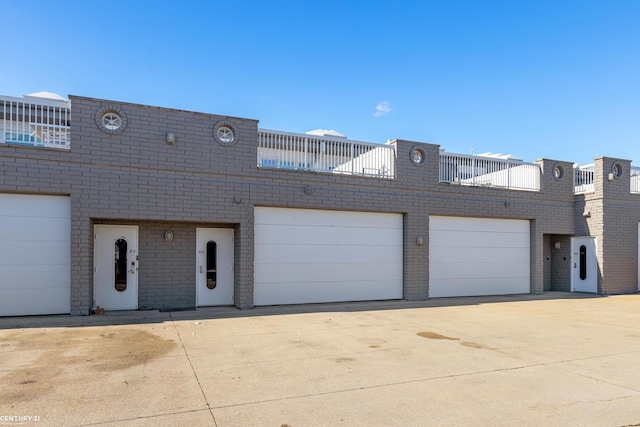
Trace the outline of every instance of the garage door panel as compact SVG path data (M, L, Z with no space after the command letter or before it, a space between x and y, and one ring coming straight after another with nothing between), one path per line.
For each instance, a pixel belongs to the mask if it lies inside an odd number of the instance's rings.
M439 230L432 232L430 230L429 238L435 247L475 247L479 248L496 247L518 247L529 248L529 235L520 233L503 233L452 231Z
M336 218L338 218L341 226L348 227L375 227L402 228L402 216L396 214L361 212L324 210L310 209L270 208L257 208L255 212L255 224L284 225L294 224L312 226L335 226L336 222Z
M402 236L398 234L398 229L365 227L350 228L339 226L314 226L292 225L255 225L255 244L306 244L310 242L321 245L398 245L402 245Z
M10 265L14 264L27 266L34 265L55 265L62 264L70 266L69 252L70 252L69 242L47 241L24 241L18 242L13 241L0 243L0 265ZM30 270L26 269L22 274L28 274Z
M42 315L45 314L62 314L70 312L70 289L68 286L64 288L36 289L10 289L2 291L3 297L0 301L0 312L2 316Z
M361 247L357 246L317 245L300 245L296 246L288 245L256 245L255 256L255 264L282 263L289 263L294 264L307 262L310 260L317 260L330 263L337 262L343 262L347 259L355 263L369 262L373 263L380 262L389 262L402 263L402 247L398 246L393 251L391 247L385 246L365 246Z
M71 232L70 209L70 198L65 196L22 195L17 194L0 194L0 316L70 313L70 236Z
M2 241L32 241L58 239L63 235L67 237L65 241L69 241L70 231L70 225L69 218L33 217L2 216L2 227L3 233Z
M70 281L70 269L68 264L50 265L30 265L2 265L2 273L3 277L2 281L4 290L11 289L15 290L20 289L43 289L68 288ZM25 269L29 270L28 276L25 276Z
M434 273L429 277L436 280L443 278L449 279L452 278L469 279L478 278L489 279L523 277L528 278L528 274L523 273L529 266L529 262L513 263L492 262L488 263L478 262L472 262L463 268L459 268L457 263L453 262L451 263L441 263L434 266Z
M491 279L484 278L480 279L441 279L430 281L429 294L430 298L444 297L467 296L494 295L503 295L529 293L530 289L529 278L493 278Z
M481 250L475 247L441 247L436 250L430 251L429 255L430 265L435 263L448 262L459 263L468 260L473 260L473 262L486 262L484 263L494 262L513 263L524 262L528 263L530 260L529 248L495 248L491 251Z
M56 196L33 195L15 194L0 194L0 202L2 205L2 216L35 217L39 218L46 217L56 217L66 219L70 218L70 205L68 197Z
M398 278L402 273L402 265L397 263L319 263L289 264L284 263L280 264L272 264L256 265L256 269L260 270L261 279L261 283L311 283L315 282L317 277L322 277L324 281L328 282L351 281L368 281L393 280Z
M463 231L480 231L506 233L522 233L529 234L530 226L528 221L516 220L509 220L490 218L449 217L435 216L431 216L429 220L429 226L430 230Z
M353 301L398 299L402 298L402 291L392 282L380 281L374 282L368 281L360 283L349 281L342 282L316 282L306 286L296 283L272 284L264 284L255 288L255 300L260 301L262 305L292 304Z
M288 304L402 298L402 249L402 215L301 209L269 208L255 207L254 305Z
M429 297L511 294L530 292L530 225L528 220L517 220L431 216L429 222Z

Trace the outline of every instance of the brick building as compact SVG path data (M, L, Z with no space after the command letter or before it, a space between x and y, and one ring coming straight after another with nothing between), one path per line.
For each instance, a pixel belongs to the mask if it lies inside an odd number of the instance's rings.
M23 98L0 97L0 316L56 313L87 314L94 305L110 310L135 309L175 309L214 305L233 305L245 309L258 305L389 299L420 300L447 296L537 293L552 290L592 292L602 294L632 293L638 290L638 225L640 221L640 189L637 171L628 160L600 157L589 167L574 168L573 162L544 159L531 163L489 155L469 156L448 153L436 145L398 139L385 144L362 143L337 136L298 134L260 129L254 120L73 96L68 101L37 94Z

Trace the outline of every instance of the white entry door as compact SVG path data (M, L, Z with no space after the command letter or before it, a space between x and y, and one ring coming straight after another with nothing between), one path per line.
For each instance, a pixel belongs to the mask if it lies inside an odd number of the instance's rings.
M597 262L595 238L591 237L577 237L572 239L572 291L581 292L597 293Z
M233 305L234 275L234 229L212 229L198 228L196 233L197 255L196 271L197 283L197 306Z
M138 226L131 226L95 225L94 261L94 304L108 310L126 310L138 308Z

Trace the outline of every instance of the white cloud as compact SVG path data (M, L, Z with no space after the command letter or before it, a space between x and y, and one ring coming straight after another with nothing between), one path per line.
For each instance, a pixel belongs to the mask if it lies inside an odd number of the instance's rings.
M374 113L374 117L379 117L389 113L391 110L390 106L388 101L385 101L378 103L376 107L375 106L376 112Z

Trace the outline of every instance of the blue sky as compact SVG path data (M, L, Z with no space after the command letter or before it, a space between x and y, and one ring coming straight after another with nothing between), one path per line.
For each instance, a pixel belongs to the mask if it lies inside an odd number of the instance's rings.
M435 143L452 153L504 152L514 154L529 162L541 157L585 163L601 155L630 159L640 166L640 0L417 1L191 1L3 1L2 22L15 24L4 39L0 72L0 94L15 96L46 90L66 96L70 94L258 119L262 128L301 132L318 128L335 129L352 139L377 142L396 138Z

